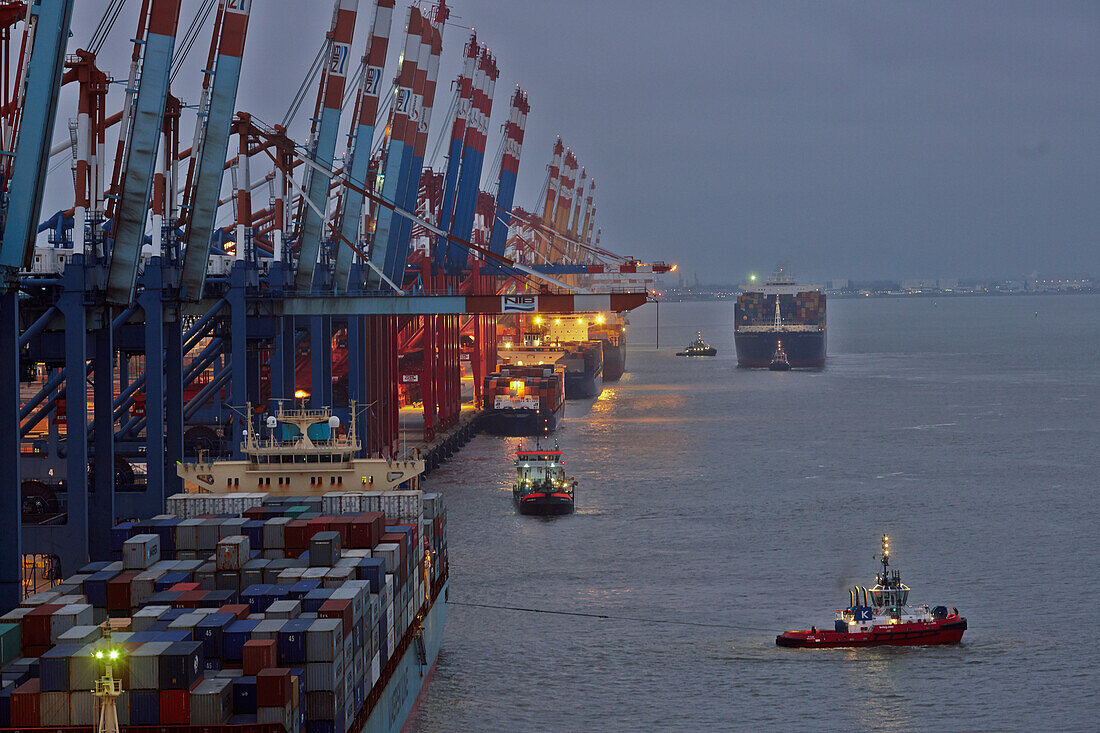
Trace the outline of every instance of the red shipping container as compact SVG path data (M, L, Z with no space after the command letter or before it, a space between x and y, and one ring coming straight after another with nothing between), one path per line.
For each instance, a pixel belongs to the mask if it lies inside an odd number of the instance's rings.
M25 615L21 620L21 644L25 646L50 645L50 616L63 606L54 604L47 604L36 607Z
M242 620L246 619L250 613L250 607L246 604L227 604L218 609L217 613L232 613L236 615L238 619Z
M161 690L159 702L160 708L160 723L167 725L190 725L190 692L186 690Z
M277 643L275 639L248 640L243 646L243 668L245 675L253 676L266 669L273 668L277 665Z
M256 700L258 706L270 706L281 707L286 705L291 699L292 690L290 669L284 668L269 668L259 671L256 675L256 683L257 687Z
M336 531L340 534L341 544L342 547L351 547L351 528L355 521L353 517L347 516L335 517L329 521L329 525L330 531Z
M189 583L176 583L167 590L172 591L178 591L185 592L189 591L200 590L201 588L199 583L187 582Z
M241 515L250 519L261 520L265 519L265 508L261 506L248 507Z
M353 625L353 607L351 599L328 599L320 607L318 611L318 618L324 618L337 619L341 620L343 636L348 636L352 629Z
M131 606L131 585L133 578L142 571L134 570L121 573L106 583L107 610L129 610Z
M209 591L205 590L192 590L183 593L174 603L173 607L179 609L193 609L200 608L204 598L208 595Z
M330 516L321 516L308 520L309 529L308 530L308 537L311 538L316 533L330 530L330 522L335 518Z
M35 678L27 681L12 691L11 698L11 727L38 727L40 723L40 680Z
M42 656L52 648L52 645L46 644L44 645L21 645L21 653L23 657L32 658L37 658Z
M370 549L376 544L383 531L385 518L382 512L366 512L352 518L350 541L348 547L359 549Z
M308 548L308 542L310 535L308 534L309 522L302 520L293 520L284 526L284 534L285 546L288 551L289 556L292 549L298 554Z

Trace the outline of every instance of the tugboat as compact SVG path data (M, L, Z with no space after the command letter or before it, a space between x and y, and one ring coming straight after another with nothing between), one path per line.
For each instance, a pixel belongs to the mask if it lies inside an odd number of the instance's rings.
M520 515L564 515L574 512L574 489L577 483L572 477L566 477L562 459L563 452L556 445L554 450L540 449L537 439L535 450L527 450L520 446L516 451L515 465L517 470L517 478L513 488L513 497Z
M682 356L693 357L698 356L703 357L716 356L716 349L705 343L701 335L701 331L698 331L696 340L691 343L684 351L676 353L676 356Z
M777 348L768 367L770 371L787 371L792 370L786 352L783 350L781 342L777 342Z
M877 646L921 646L959 643L967 627L967 622L955 608L921 606L914 609L906 605L910 589L900 581L898 570L889 571L889 537L884 534L882 538L881 572L876 575L876 585L870 589L857 586L849 589L850 607L836 611L833 630L819 630L814 627L810 630L786 631L776 637L776 644L783 647L816 648Z

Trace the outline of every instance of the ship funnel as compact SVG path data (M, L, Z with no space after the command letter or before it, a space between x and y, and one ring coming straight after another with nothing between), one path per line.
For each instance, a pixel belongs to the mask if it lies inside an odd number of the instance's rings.
M862 596L863 606L869 606L868 602L867 589L864 587L860 586L860 590L862 591Z
M850 607L855 607L857 604L856 600L856 596L854 588L849 588L850 600Z

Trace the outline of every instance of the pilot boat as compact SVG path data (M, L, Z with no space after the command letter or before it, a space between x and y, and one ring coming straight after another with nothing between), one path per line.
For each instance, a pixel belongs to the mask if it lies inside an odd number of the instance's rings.
M696 340L686 347L684 351L675 353L678 356L716 356L716 349L704 342L701 335L701 331L698 331Z
M777 348L768 367L770 371L789 371L791 368L786 352L783 350L781 342L777 342Z
M870 589L858 586L849 589L850 606L836 611L833 630L819 629L788 631L776 636L776 645L786 647L815 648L881 646L921 646L959 643L967 627L967 621L952 607L923 605L915 608L907 605L910 589L900 581L898 570L889 570L889 537L884 534L882 538L881 572L876 575L876 585Z
M513 497L519 513L527 515L564 515L574 512L574 490L577 483L571 476L567 478L562 459L563 453L556 445L554 450L540 449L537 440L535 449L529 451L521 446L515 451L517 476L513 489Z

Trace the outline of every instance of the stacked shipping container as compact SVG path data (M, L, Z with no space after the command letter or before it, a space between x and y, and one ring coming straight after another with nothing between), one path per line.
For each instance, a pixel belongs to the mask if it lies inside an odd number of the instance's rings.
M122 649L124 662L114 668L125 690L118 704L120 723L138 725L282 724L288 732L335 733L346 732L374 686L384 683L382 671L447 570L446 514L439 495L414 492L336 492L304 498L249 495L176 495L167 502L172 513L116 526L112 531L112 562L92 563L51 590L30 598L0 620L0 727L93 725L93 686L98 671L93 652L104 644L100 625L111 618L113 647Z
M826 297L823 292L815 290L790 294L779 294L782 323L790 325L808 325L825 327L826 311ZM768 326L774 324L776 295L759 292L745 292L738 297L735 309L735 323L739 326Z

